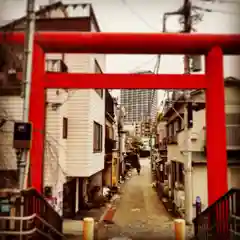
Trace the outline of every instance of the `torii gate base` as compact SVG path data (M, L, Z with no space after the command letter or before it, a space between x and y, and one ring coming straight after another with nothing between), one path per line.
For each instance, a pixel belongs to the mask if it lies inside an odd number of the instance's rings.
M31 166L31 182L32 186L41 191L43 182L43 169L45 114L45 89L50 88L142 88L169 89L206 89L206 94L207 156L208 182L208 201L210 205L228 190L227 181L226 129L225 121L224 98L223 63L223 49L225 53L234 53L237 51L240 41L240 36L218 35L208 35L168 34L160 34L92 33L37 33L35 36L32 79L30 102L30 114L29 119L32 123L34 129L32 147L30 152ZM114 53L131 54L135 53L166 54L205 54L206 58L206 71L205 75L150 75L128 74L73 74L61 73L55 74L45 73L45 52L78 53ZM6 34L4 39L8 42L23 43L24 37L22 33Z

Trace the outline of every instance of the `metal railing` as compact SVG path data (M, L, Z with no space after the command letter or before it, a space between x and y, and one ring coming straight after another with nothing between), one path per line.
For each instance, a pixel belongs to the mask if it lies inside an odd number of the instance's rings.
M213 204L200 214L193 220L194 225L195 239L203 240L208 239L222 239L227 240L236 239L240 239L240 189L232 189L223 196Z
M23 239L21 240L30 239L54 239L58 240L62 239L66 239L62 233L62 224L63 222L60 216L44 198L43 196L34 189L30 189L23 191L15 191L8 190L5 194L0 190L1 195L0 198L1 202L0 203L1 210L0 215L0 236L5 236L9 239Z

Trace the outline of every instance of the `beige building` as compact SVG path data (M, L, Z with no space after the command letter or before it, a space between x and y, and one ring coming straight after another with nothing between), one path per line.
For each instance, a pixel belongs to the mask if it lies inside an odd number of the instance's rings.
M102 171L104 167L105 111L105 90L99 89L73 90L51 89L46 91L46 121L44 155L43 187L49 186L52 190L52 194L57 200L56 209L61 215L63 210L63 200L65 206L66 216L71 217L77 212L88 198L87 193L88 189L95 185L102 185ZM90 4L64 5L60 2L44 7L37 12L36 29L39 31L100 31L94 12ZM2 87L0 93L0 103L1 117L8 119L1 132L0 159L0 167L4 170L9 169L16 170L16 156L12 144L12 140L13 122L22 119L22 100L20 97L20 87L19 80L8 77L6 85L2 83ZM65 72L74 73L79 72L96 73L100 73L104 72L105 66L105 55L75 54L46 54L46 71L51 72ZM6 27L10 29L19 30L24 29L25 17L11 23ZM23 49L15 50L14 55L21 55ZM15 67L11 63L11 58L8 53L8 58L10 59L8 67ZM69 188L71 193L69 198Z
M166 182L166 179L164 184L168 185L169 195L179 212L184 213L184 163L186 160L186 140L184 130L183 132L184 126L183 120L184 116L184 98L182 96L172 104L172 107L167 109L164 114L167 121L166 126L166 132L163 131L159 140L160 143L159 148L160 152L164 152L164 142L167 147L167 163L170 167L165 168L170 170L167 173L168 177ZM191 93L191 98L193 102L192 113L193 127L188 130L191 141L192 163L193 202L193 210L197 195L201 198L203 209L208 206L207 177L206 154L206 139L205 134L206 130L205 117L205 96L204 91L195 91ZM228 167L228 185L229 189L235 187L240 187L240 180L239 176L240 172L240 104L239 96L240 92L240 81L233 78L227 78L225 81L225 101L227 141ZM221 137L221 133L219 133L217 137Z

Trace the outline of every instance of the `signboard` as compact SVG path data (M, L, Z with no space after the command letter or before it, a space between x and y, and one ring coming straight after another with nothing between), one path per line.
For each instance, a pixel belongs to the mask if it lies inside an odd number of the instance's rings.
M115 186L116 186L117 182L116 171L117 162L117 158L113 158L112 163L112 185Z

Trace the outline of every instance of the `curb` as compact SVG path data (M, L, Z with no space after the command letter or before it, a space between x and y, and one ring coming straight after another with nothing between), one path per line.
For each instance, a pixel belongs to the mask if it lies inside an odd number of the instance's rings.
M110 205L106 210L100 220L100 222L113 223L113 219L116 211L116 207L112 205Z
M114 196L122 194L121 193L121 189L119 193L114 195L112 198L112 199L109 204L107 204L106 210L104 212L102 216L101 216L99 221L100 223L103 222L107 223L112 224L114 223L113 219L117 209L117 207L115 203L115 201L118 199L114 199ZM126 185L127 180L124 181L124 182L118 185L119 189L124 188L125 183ZM128 179L129 180L130 180L132 176Z

